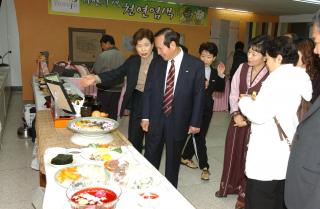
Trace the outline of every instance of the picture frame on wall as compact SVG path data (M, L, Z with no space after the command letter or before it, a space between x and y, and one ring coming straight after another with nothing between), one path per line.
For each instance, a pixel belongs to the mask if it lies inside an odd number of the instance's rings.
M92 67L97 57L101 52L100 41L101 37L107 32L103 29L93 29L79 28L75 28L69 27L69 57L71 60L73 64L84 64L90 67Z

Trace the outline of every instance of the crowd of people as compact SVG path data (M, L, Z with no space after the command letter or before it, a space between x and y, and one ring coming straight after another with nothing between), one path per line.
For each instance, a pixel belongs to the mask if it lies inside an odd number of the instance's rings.
M238 198L235 204L235 209L319 209L320 195L320 166L320 142L319 138L320 112L320 75L319 57L320 53L320 10L314 15L312 38L299 38L291 34L275 37L260 35L249 41L247 54L243 53L244 43L236 42L232 70L230 100L230 109L231 119L226 135L223 170L219 188L215 194L217 198L225 197L229 194L237 194ZM225 87L225 66L222 62L215 69L212 65L218 54L218 46L212 42L205 42L199 45L199 57L191 56L185 46L179 45L180 34L171 28L163 28L154 34L150 29L141 28L134 33L132 42L136 53L123 61L113 40L109 38L109 48L100 55L94 67L94 74L82 78L82 85L100 84L106 88L100 93L110 92L114 85L122 85L125 77L126 84L120 115L127 109L130 110L128 133L128 138L136 149L144 155L154 167L159 168L164 145L166 149L165 177L177 188L180 163L194 169L198 167L192 159L195 154L201 171L201 179L209 181L209 168L206 143L206 136L213 113L213 92L218 91L223 92ZM101 103L117 102L119 94L114 97L108 93ZM104 65L100 59L113 60ZM101 46L107 43L101 38ZM109 53L113 58L106 58Z

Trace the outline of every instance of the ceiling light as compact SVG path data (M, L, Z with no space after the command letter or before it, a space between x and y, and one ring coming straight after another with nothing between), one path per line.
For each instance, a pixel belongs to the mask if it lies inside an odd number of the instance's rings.
M292 1L307 3L312 4L316 4L320 5L320 0L294 0Z
M226 10L234 12L249 13L251 13L249 11L236 9L231 9L219 7L216 7L217 10Z

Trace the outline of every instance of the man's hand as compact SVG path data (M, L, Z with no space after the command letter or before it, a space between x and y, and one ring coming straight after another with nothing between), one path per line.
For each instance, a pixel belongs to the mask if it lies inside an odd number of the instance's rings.
M141 124L141 126L143 130L143 131L148 132L149 126L149 121L147 120L142 120L140 126Z
M189 126L188 134L196 134L200 132L200 128Z
M207 79L205 82L205 89L207 89L209 85L209 81Z
M91 74L86 76L85 76L81 78L80 83L82 87L87 87L91 85L96 84L96 79L95 75Z

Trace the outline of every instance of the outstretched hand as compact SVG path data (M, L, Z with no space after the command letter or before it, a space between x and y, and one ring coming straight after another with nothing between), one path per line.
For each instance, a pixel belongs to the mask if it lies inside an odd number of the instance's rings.
M92 74L82 77L80 82L81 86L86 87L90 86L91 85L96 84L96 79L95 75Z
M220 62L218 66L217 65L217 70L220 75L223 75L225 71L226 67L225 67L224 63Z

